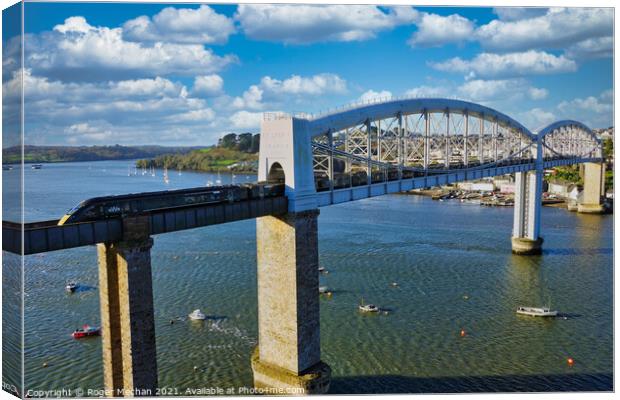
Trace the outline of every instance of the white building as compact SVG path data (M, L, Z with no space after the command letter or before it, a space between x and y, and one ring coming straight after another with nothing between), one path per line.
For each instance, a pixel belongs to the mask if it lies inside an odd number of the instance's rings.
M554 194L561 197L568 198L574 198L570 196L572 196L576 199L577 194L579 191L577 185L568 183L554 182L548 182L548 193Z

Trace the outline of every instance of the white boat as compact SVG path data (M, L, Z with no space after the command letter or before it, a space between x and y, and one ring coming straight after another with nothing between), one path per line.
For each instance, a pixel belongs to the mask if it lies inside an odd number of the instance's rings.
M319 293L323 294L328 292L328 287L326 286L320 286L319 289Z
M326 271L324 267L320 266L318 267L318 271L322 273Z
M193 320L204 320L206 319L206 315L203 313L202 313L200 309L197 309L188 315L188 317Z
M169 183L168 170L166 166L164 169L164 183L167 184Z
M370 313L378 312L380 311L378 307L376 305L370 304L363 304L358 306L359 310L363 312L372 312Z
M69 282L68 281L65 287L66 291L71 292L75 292L76 288L77 290L78 285L76 282L72 281Z
M536 308L538 307L518 307L517 314L532 316L547 317L553 317L557 316L558 312L556 310L552 310L548 307Z

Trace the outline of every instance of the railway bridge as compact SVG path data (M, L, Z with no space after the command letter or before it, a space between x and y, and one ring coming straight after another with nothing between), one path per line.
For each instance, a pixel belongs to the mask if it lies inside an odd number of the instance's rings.
M567 164L583 164L584 193L579 212L601 212L604 177L601 143L586 125L576 121L558 121L535 133L498 111L473 103L447 99L397 99L346 108L322 115L265 114L262 122L258 180L285 184L285 196L179 209L162 209L143 215L57 226L54 221L25 225L3 222L3 249L20 254L29 254L97 243L98 252L105 388L116 394L147 390L156 391L157 377L150 256L152 235L248 218L257 218L258 318L259 344L251 358L255 387L282 389L301 389L306 393L322 393L328 390L331 370L320 358L318 251L318 216L320 207L387 194L512 173L516 174L516 183L512 251L523 256L541 252L540 212L544 169Z

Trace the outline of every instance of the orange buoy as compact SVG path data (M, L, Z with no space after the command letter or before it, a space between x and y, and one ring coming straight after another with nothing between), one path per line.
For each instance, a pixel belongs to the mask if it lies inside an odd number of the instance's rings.
M569 357L567 360L567 362L569 366L573 366L574 364L574 359Z
M463 328L460 332L460 336L463 337L467 336L466 335L465 329L464 331Z

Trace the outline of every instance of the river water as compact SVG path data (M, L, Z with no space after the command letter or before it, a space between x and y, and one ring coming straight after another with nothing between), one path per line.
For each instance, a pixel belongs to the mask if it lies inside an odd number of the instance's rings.
M391 195L323 208L319 218L320 264L330 271L319 279L333 290L332 298L321 298L321 343L323 360L333 368L331 393L357 393L600 390L613 390L613 217L581 215L556 208L542 208L542 230L545 241L543 256L525 257L511 255L510 240L513 208L487 208L455 201L437 202L421 196ZM186 388L239 388L253 385L249 357L257 342L256 262L255 222L251 220L155 236L152 258L159 378L159 384L184 395ZM25 387L31 390L103 388L100 338L74 341L69 334L84 323L100 323L96 250L93 246L25 257ZM79 201L93 196L200 186L219 178L212 174L170 171L170 185L163 184L162 173L128 176L129 161L46 164L41 170L25 169L26 221L59 218ZM19 326L17 302L5 300L20 297L10 280L18 275L19 259L5 252L4 307L5 331ZM539 319L515 315L516 306L545 304L562 312L563 318ZM17 182L18 170L3 171L5 216L12 216L19 207L10 197L10 184ZM16 372L5 368L19 365L18 342L4 343L5 380L17 380ZM362 298L389 311L387 315L361 315L356 308ZM204 323L189 322L184 317L197 307L212 317ZM71 278L79 281L83 289L71 295L64 291L64 283ZM234 182L253 181L253 176L237 175ZM222 183L231 183L231 175L221 175Z

